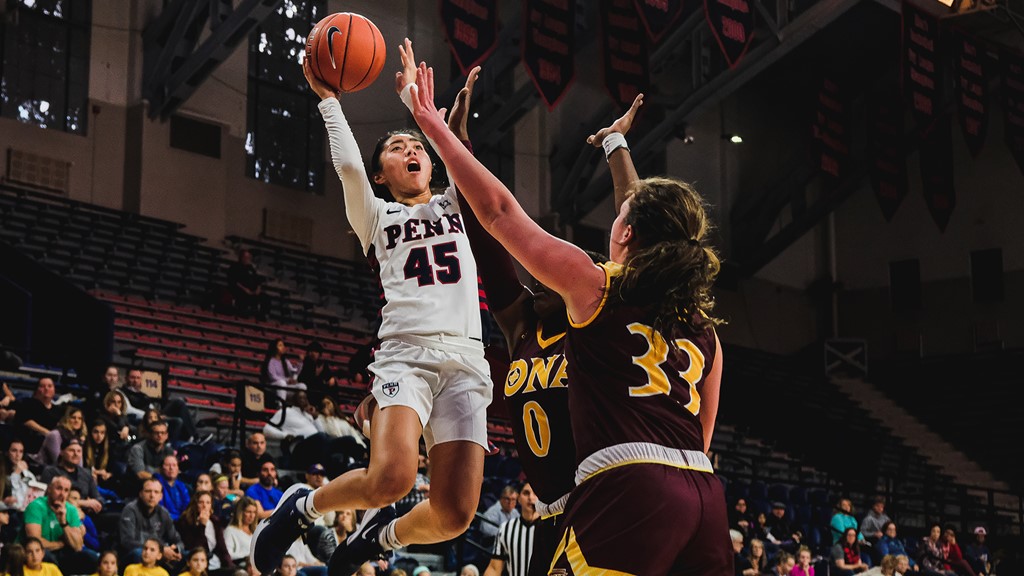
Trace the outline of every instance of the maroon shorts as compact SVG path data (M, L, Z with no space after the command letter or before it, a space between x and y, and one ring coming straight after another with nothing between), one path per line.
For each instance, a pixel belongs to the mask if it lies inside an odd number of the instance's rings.
M601 472L591 477L573 491L560 524L561 534L550 574L585 576L603 571L608 575L673 576L732 576L734 555L730 539L725 495L720 481L712 474L657 464L631 464Z

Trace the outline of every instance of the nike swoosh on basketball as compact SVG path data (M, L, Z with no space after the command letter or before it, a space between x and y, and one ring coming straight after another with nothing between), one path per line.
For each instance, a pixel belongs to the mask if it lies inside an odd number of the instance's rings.
M340 29L335 26L331 26L327 32L327 38L331 64L333 69L337 69L335 61L333 46L333 36L336 34L341 34Z

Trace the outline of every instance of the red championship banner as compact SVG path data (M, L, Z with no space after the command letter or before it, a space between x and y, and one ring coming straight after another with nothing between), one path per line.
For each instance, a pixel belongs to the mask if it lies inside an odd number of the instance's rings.
M439 0L439 9L449 47L463 74L465 74L476 65L482 64L497 46L498 25L496 0Z
M730 68L735 67L739 62L748 49L753 36L754 28L754 8L751 0L704 0L705 15L711 30Z
M961 130L972 155L977 157L986 140L989 112L989 96L987 72L988 60L984 47L967 35L958 32L954 36L954 68L956 75L956 93Z
M642 21L647 35L651 42L658 44L668 30L672 28L683 12L683 0L634 0L636 10Z
M603 32L602 36L604 81L609 94L622 110L628 109L638 93L646 91L649 84L649 60L646 40L633 0L601 0L600 18Z
M819 145L819 168L826 184L826 189L834 189L848 176L850 160L850 107L846 98L846 80L838 74L832 72L821 79L816 99L815 121L813 127L813 134Z
M1005 119L1005 141L1020 169L1024 173L1024 56L1004 50L1000 54L1000 60L1002 64Z
M939 21L928 13L915 7L905 0L902 6L902 26L903 76L904 94L910 103L911 108L919 118L930 118L939 113L941 108L942 86L941 66L938 62L939 32Z
M522 54L523 61L529 75L549 110L553 109L565 94L574 77L575 27L576 0L524 0L524 32Z
M956 203L954 185L952 139L952 121L947 113L935 118L922 133L919 153L923 195L931 216L943 233L946 229Z
M904 107L898 89L893 85L891 90L869 94L867 101L867 151L869 174L876 198L887 222L891 221L895 213L907 194L907 181L906 158L904 152Z

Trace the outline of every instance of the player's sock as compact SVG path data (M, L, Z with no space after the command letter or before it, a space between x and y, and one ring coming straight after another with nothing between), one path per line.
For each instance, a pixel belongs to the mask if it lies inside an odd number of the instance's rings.
M315 520L321 517L322 513L318 511L314 505L314 495L319 488L310 492L305 496L298 500L296 504L297 509L311 520Z
M398 519L395 519L390 522L379 531L378 541L384 550L393 550L405 547L398 539L396 533L396 526Z

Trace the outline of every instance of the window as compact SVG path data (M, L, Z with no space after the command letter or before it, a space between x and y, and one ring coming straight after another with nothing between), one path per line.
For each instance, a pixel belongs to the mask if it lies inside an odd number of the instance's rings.
M85 135L87 126L89 58L91 17L91 0L8 0L6 19L0 33L2 57L0 65L0 115L43 127Z
M245 145L247 157L247 174L255 179L309 192L322 193L324 172L323 151L325 132L317 106L318 100L306 83L301 67L306 36L315 24L326 15L326 0L284 0L276 11L263 21L250 37L249 55L247 130Z

